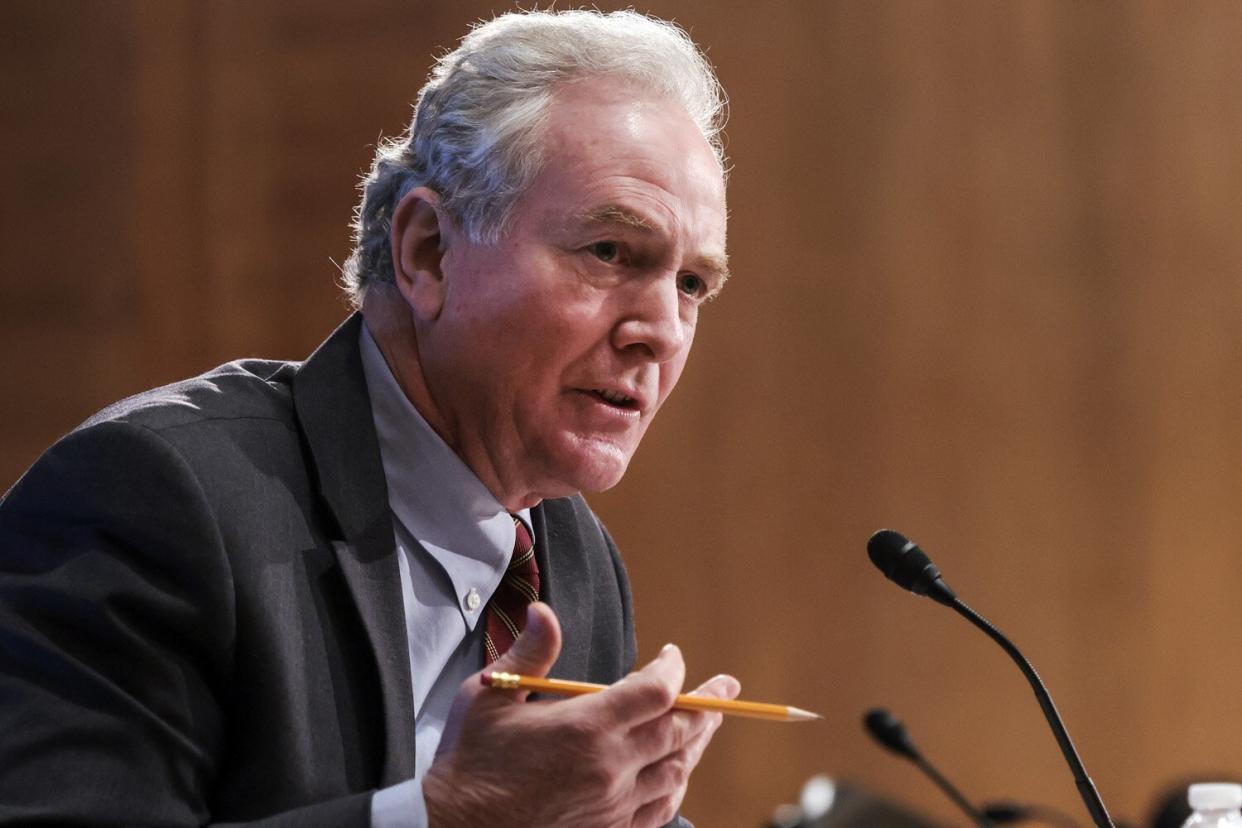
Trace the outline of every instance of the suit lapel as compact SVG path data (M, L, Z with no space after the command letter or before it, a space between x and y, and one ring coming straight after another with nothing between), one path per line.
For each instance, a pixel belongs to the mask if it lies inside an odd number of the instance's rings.
M541 579L541 598L553 608L559 619L563 635L562 651L550 673L554 677L581 679L586 676L589 666L593 612L590 595L583 590L583 585L593 583L586 568L588 556L579 553L580 547L573 535L577 533L571 506L564 500L549 500L542 503L531 512L536 545L536 557Z
M381 785L386 786L413 777L415 768L415 732L408 646L398 567L386 485L358 345L362 322L360 314L354 314L308 359L292 382L295 408L313 460L320 491L336 520L344 541L333 543L338 563L366 631L380 679L383 708L384 758Z

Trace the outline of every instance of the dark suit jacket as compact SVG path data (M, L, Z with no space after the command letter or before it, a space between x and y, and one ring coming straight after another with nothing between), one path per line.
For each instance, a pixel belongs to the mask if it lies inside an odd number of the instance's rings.
M265 825L367 826L372 790L412 777L415 740L406 635L391 516L358 348L360 317L352 317L303 364L247 360L124 401L100 413L52 447L0 502L0 824L176 826L255 821ZM564 648L553 675L599 682L614 682L632 667L635 651L628 582L616 549L584 502L579 497L543 502L532 513L545 596L564 626Z

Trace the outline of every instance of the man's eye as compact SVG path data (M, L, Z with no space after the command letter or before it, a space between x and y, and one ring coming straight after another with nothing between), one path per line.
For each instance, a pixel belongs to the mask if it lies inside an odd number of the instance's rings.
M684 274L679 277L679 289L688 296L697 297L704 294L706 286L704 280L698 276L693 274Z
M599 260L609 263L615 262L619 257L619 247L617 243L609 241L601 241L591 245L589 249Z

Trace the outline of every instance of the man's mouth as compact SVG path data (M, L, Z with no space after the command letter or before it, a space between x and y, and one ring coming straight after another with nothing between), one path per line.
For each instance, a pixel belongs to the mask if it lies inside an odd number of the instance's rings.
M602 389L592 389L591 393L598 397L606 403L614 407L625 409L633 409L636 405L636 400L620 392Z

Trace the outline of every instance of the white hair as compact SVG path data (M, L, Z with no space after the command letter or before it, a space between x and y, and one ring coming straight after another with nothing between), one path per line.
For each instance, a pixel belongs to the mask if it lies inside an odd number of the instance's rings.
M390 242L392 214L400 200L415 187L426 186L439 194L442 206L466 236L479 243L493 244L503 236L513 205L531 183L545 159L538 139L553 96L559 85L586 78L620 78L681 104L705 137L724 171L721 131L726 117L726 98L711 66L686 33L674 24L629 11L574 10L558 12L535 11L505 14L473 28L456 49L438 60L418 97L410 127L401 137L381 141L370 171L361 182L362 199L352 223L355 247L342 269L344 286L357 305L370 284L394 282Z

